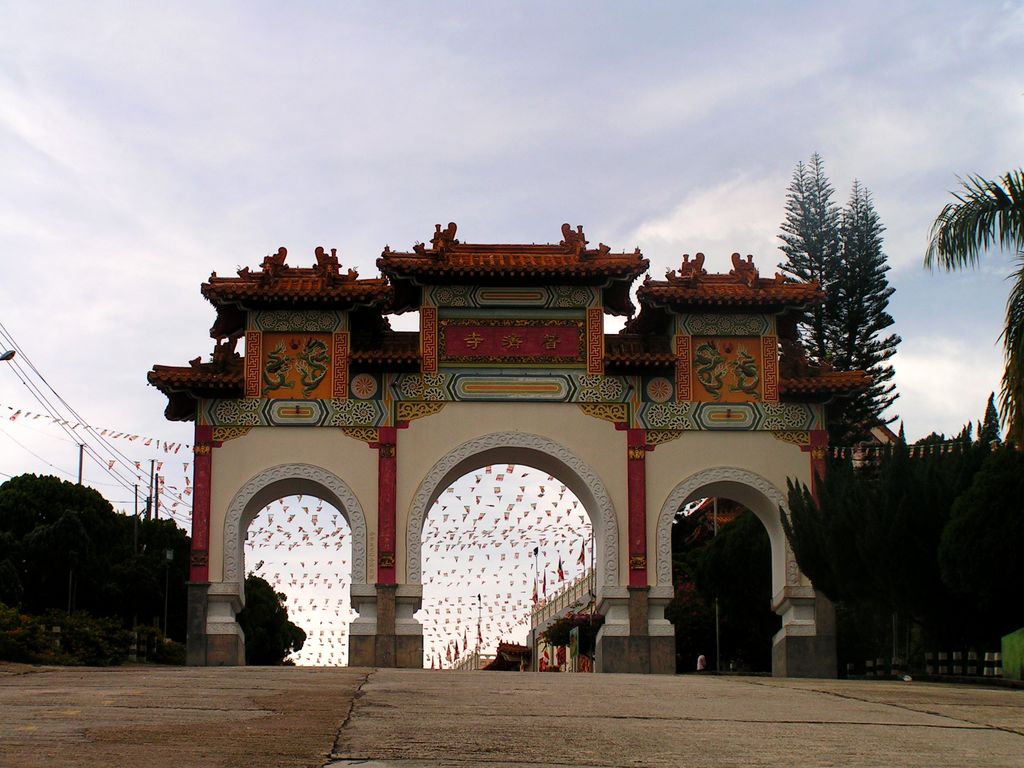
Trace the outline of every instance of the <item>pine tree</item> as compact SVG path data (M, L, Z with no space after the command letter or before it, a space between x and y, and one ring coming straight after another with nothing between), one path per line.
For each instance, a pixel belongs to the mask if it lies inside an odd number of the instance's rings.
M831 292L825 304L832 306L826 314L831 318L829 343L832 363L838 370L866 370L873 381L868 389L853 394L834 411L830 428L832 440L845 444L865 438L873 425L895 421L895 416L883 421L881 414L898 398L893 382L894 370L889 362L901 340L896 334L882 335L894 322L887 310L889 299L894 292L885 274L890 270L882 249L882 234L884 230L868 190L855 179L849 200L841 214L838 272L831 284Z
M838 273L837 265L840 248L840 210L833 200L834 189L825 174L823 160L816 152L807 164L798 162L786 196L785 216L780 237L785 245L779 247L786 256L786 261L778 266L784 273L803 281L817 281L822 289L828 292ZM814 308L804 335L804 340L811 358L821 362L828 361L830 348L827 329L831 323L828 304Z
M798 163L786 195L786 215L779 235L786 261L778 266L784 273L801 280L816 280L827 295L824 304L814 309L801 329L802 339L811 358L840 370L866 370L873 378L869 389L838 401L829 408L830 438L833 444L846 444L867 438L870 428L895 419L882 420L881 413L898 398L892 379L894 371L888 363L901 339L893 333L883 337L882 332L894 323L886 308L893 291L886 276L889 269L882 247L882 225L868 190L855 180L848 204L841 211L833 201L834 190L825 173L823 159L815 152L808 164Z
M978 435L979 441L982 445L991 446L996 446L1000 444L1000 437L999 414L995 403L994 392L990 394L985 411L983 422L978 426Z

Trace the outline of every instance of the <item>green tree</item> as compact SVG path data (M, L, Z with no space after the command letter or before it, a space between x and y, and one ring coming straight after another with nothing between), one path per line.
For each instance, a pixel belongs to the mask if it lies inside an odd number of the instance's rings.
M987 403L983 421L979 423L978 432L978 439L984 445L990 445L995 446L1000 444L1000 437L999 414L995 402L995 394L991 393Z
M798 162L786 195L785 216L779 237L784 242L780 248L787 258L779 267L784 273L802 281L816 281L828 294L839 273L841 211L833 200L834 190L824 171L824 161L816 152L807 164ZM810 356L818 362L830 361L832 347L829 330L833 324L832 304L827 303L813 308L804 339Z
M136 531L133 518L116 512L104 498L93 489L48 476L21 475L0 485L0 599L30 615L40 616L52 609L67 611L69 604L96 617L117 617L124 626L151 623L162 626L167 587L168 636L184 641L189 548L189 536L171 520L138 521ZM168 563L165 552L170 548L174 559Z
M771 670L771 639L780 626L780 618L771 608L772 589L770 541L766 529L753 512L745 509L737 518L719 529L719 533L702 548L696 558L695 578L697 589L711 605L718 598L723 668L732 660L743 670L766 671Z
M292 652L302 650L307 634L288 619L288 612L284 604L287 599L286 594L276 592L268 582L260 577L250 574L245 580L245 607L238 615L237 620L245 635L246 664L251 665L281 665Z
M1004 448L993 451L987 458L968 489L954 503L950 520L942 536L939 555L943 576L948 585L965 600L977 605L984 630L990 637L997 637L1024 626L1024 610L1020 598L1020 587L1024 582L1024 498L1024 452Z
M818 484L816 500L804 484L789 483L789 512L783 515L783 525L803 572L835 603L864 607L861 613L884 617L899 616L922 627L928 639L937 642L960 641L969 629L972 607L948 590L939 568L937 551L955 499L969 486L988 450L965 439L961 439L942 451L928 451L911 457L909 448L901 444L885 450L875 463L857 470L848 459L831 463L825 478ZM885 631L873 634L884 639Z
M822 158L816 152L808 164L798 163L787 192L784 222L779 236L786 259L779 266L783 273L801 280L817 281L826 295L824 303L812 309L801 329L802 341L813 361L843 370L865 370L873 376L870 388L837 401L829 407L829 437L834 444L848 444L867 438L871 427L896 419L883 420L881 414L898 398L892 379L895 371L887 361L894 355L901 338L883 332L894 323L887 306L893 293L887 277L889 267L882 246L883 227L868 190L855 180L848 203L841 211L833 200L834 190L826 175Z
M883 334L894 322L887 310L894 289L890 286L886 275L890 268L882 248L882 234L884 230L868 190L855 179L848 202L842 213L840 229L841 247L837 274L832 284L832 294L825 303L832 305L831 313L834 337L831 341L833 366L841 370L866 370L872 378L869 388L852 394L835 409L830 422L831 437L834 443L848 445L865 438L873 426L895 420L882 418L882 413L899 397L893 384L894 368L889 362L901 340L896 334Z
M730 662L747 671L766 671L771 669L771 639L781 623L770 607L772 591L770 541L763 525L752 512L743 509L732 521L720 526L717 536L711 536L708 515L701 512L678 517L673 529L673 575L676 595L666 609L666 617L675 625L678 671L693 672L697 655L704 654L708 659L710 668L715 669L715 599L719 602L720 643L723 669L727 669Z
M67 608L69 575L70 570L74 605L95 615L110 615L112 606L117 609L116 591L110 577L110 564L131 556L130 521L117 513L96 490L48 476L20 475L0 485L0 529L20 543L20 561L16 565L23 592L21 606L26 613L38 615L51 608Z
M1005 365L1000 398L1007 440L1024 447L1024 170L1018 169L1007 173L994 181L975 175L961 181L961 190L952 193L955 201L945 205L933 223L924 263L931 268L936 265L948 271L959 270L977 265L983 252L993 247L1015 250L1017 267L1011 276L1013 283L1007 303L1004 327L1001 336L1004 346Z

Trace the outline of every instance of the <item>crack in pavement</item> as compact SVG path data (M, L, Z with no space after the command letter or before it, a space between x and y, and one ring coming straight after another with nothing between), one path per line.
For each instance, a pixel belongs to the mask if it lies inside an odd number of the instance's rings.
M802 690L832 696L837 698L875 705L891 707L905 711L939 717L968 725L964 726L947 726L937 725L924 727L951 728L958 728L974 730L993 730L1000 731L1018 736L1024 736L1024 732L1005 726L989 723L980 722L959 716L928 709L919 709L906 704L891 702L883 702L850 694L814 688L803 688ZM753 681L739 681L746 684L772 688L777 687L770 684Z
M363 689L370 679L379 670L373 669L366 673L358 684L350 702L348 710L342 722L337 729L331 750L328 756L328 762L322 764L326 767L336 763L337 759L340 758L339 751L342 734L344 730L351 720L354 713L357 700L364 697Z

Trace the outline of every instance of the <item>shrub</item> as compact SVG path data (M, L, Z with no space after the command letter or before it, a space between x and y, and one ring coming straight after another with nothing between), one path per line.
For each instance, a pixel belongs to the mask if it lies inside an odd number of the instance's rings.
M53 648L43 625L38 619L20 613L15 609L0 602L0 660L29 663L38 663L46 660L52 653Z

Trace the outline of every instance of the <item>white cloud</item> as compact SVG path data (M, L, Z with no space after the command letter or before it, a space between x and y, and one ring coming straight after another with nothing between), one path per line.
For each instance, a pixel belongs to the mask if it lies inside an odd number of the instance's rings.
M904 340L894 360L895 380L900 396L893 409L903 419L909 440L918 439L934 431L950 435L956 434L965 423L978 420L983 414L987 398L992 391L998 391L1003 368L1001 352L998 346L988 342L975 344L966 339L948 335L944 336L917 336Z
M778 178L753 178L743 174L709 188L692 191L667 214L642 222L627 240L642 243L645 254L652 262L651 273L660 279L659 266L675 269L683 253L705 252L707 271L727 271L731 268L729 258L732 253L753 254L760 271L767 276L773 274L780 255L777 249L779 244L775 236L783 217L783 195L786 181Z

